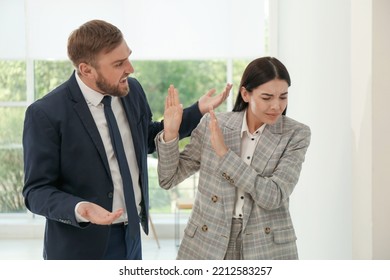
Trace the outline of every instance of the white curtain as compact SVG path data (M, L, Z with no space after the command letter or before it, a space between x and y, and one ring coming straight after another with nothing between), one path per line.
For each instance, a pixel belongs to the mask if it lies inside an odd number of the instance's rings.
M66 49L67 39L72 30L87 21L93 19L101 19L111 22L120 28L133 52L132 59L203 59L226 58L250 58L262 55L264 51L265 21L265 0L137 0L39 0L0 0L0 37L3 41L0 45L0 59L67 59Z

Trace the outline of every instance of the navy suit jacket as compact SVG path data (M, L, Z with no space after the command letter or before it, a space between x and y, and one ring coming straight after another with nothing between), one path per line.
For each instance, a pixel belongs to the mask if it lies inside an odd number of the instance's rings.
M74 211L77 203L81 201L88 201L93 202L111 211L113 198L113 184L103 143L96 125L73 73L70 79L48 94L28 107L26 111L23 136L25 183L23 190L26 206L31 212L46 217L43 259L100 259L104 252L109 231L109 227L87 223L77 223ZM144 92L138 81L133 78L128 78L130 89L129 95L121 98L131 129L140 176L140 184L142 192L142 203L141 224L146 234L148 234L148 214L149 204L148 189L147 154L155 151L154 137L163 129L163 122L153 122L151 112ZM195 104L184 110L183 121L180 131L180 137L189 136L200 120L201 116L198 106Z

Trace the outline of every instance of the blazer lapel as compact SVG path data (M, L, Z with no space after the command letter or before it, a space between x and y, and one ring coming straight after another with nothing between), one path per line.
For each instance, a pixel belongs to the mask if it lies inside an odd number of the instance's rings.
M281 116L276 124L272 125L266 125L257 145L254 152L253 159L251 165L258 173L262 174L270 158L274 152L280 141L282 129L282 118Z
M131 99L129 95L122 98L121 99L129 124L130 128L139 171L139 175L140 184L142 195L142 200L143 204L141 203L143 209L142 212L141 224L147 234L148 232L148 216L149 208L148 191L147 164L146 157L143 155L148 152L144 150L145 145L142 141L148 141L143 138L144 134L142 126L142 115L140 106L138 106L138 99L134 99L134 92ZM146 173L146 178L142 175Z
M243 113L232 113L231 117L228 119L223 127L221 127L223 133L225 144L229 147L231 151L240 156L241 144L241 130L243 118L244 114ZM231 217L234 210L234 206L236 197L236 187L232 185L224 184L222 190L223 195L224 199L224 205L225 217L227 217L227 221L228 225L231 225Z
M282 130L282 117L280 117L278 121L273 125L266 125L257 145L254 152L253 159L251 165L259 174L263 174L263 172L269 160L274 152L280 141ZM245 228L249 219L249 216L252 210L253 203L244 203L243 212L244 213L243 228ZM251 201L249 194L246 194L245 201Z
M141 147L145 146L140 143L141 139L140 140L140 135L142 135L142 131L138 131L141 129L138 126L140 121L138 116L140 116L139 107L134 105L132 102L127 102L126 97L125 98L121 98L122 103L128 120L131 132L134 147L138 166L140 174L142 173L142 151Z
M96 147L101 158L103 162L107 175L111 178L111 173L109 167L108 160L105 151L103 143L99 132L87 104L77 83L75 76L75 71L69 81L70 97L74 103L73 107L75 111L78 115L86 130L90 136L93 142Z

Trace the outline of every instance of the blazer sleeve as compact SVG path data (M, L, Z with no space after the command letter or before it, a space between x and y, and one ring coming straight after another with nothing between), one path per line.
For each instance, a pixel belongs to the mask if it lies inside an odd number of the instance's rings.
M196 103L186 108L183 111L182 122L179 131L179 139L185 138L191 135L192 131L196 128L202 116L198 107L198 103ZM156 135L164 129L164 120L157 122L153 121L151 116L149 121L148 142L148 153L153 153L156 149L154 140L156 137Z
M266 167L267 171L260 170L256 170L256 166L248 165L240 159L240 156L229 150L227 154L221 159L218 172L221 176L228 173L230 182L236 187L250 194L256 204L265 209L270 210L279 208L286 202L293 191L298 181L307 150L310 143L311 132L309 127L300 123L293 129L285 134L273 152L271 158L261 159L267 161ZM257 149L266 149L262 145L257 145L254 156L263 156Z
M167 189L174 187L187 178L192 175L200 169L201 161L202 147L207 127L206 121L208 114L206 114L201 120L198 126L193 131L190 142L180 154L178 143L178 139L168 143L161 143L160 138L161 132L155 139L157 147L158 157L158 171L159 183L162 188Z
M32 212L63 223L70 224L79 227L74 214L75 205L83 199L62 191L56 186L62 180L59 176L60 172L60 139L58 134L43 110L39 107L38 103L32 105L26 110L23 134L24 168L25 177L24 182L23 193L26 207Z
M153 115L147 101L146 95L140 83L135 79L133 78L128 80L132 87L139 93L138 95L143 99L143 103L145 107L146 114L148 115L148 141L148 153L153 153L156 149L154 140L156 136L159 132L163 130L164 126L163 121L153 121ZM181 139L190 136L192 132L196 127L202 117L202 115L199 109L198 102L184 109L183 113L183 117L179 132L179 138Z

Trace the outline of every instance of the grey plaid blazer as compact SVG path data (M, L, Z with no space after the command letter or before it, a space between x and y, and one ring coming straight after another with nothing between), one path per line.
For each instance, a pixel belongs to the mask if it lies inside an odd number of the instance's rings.
M275 125L266 125L255 151L250 167L240 159L241 130L244 112L229 112L217 114L217 119L222 130L225 142L229 149L228 153L221 159L216 155L211 145L208 125L209 121L209 113L204 116L196 129L192 133L190 142L180 154L178 147L178 141L163 143L159 141L159 134L155 139L159 159L158 172L160 186L165 189L170 189L199 170L199 183L193 209L186 227L184 236L178 252L177 259L223 259L227 250L237 187L245 191L245 198L242 236L243 240L241 251L243 259L299 259L296 244L296 237L289 211L289 198L298 181L301 169L310 140L311 132L309 127L285 116L281 116Z

